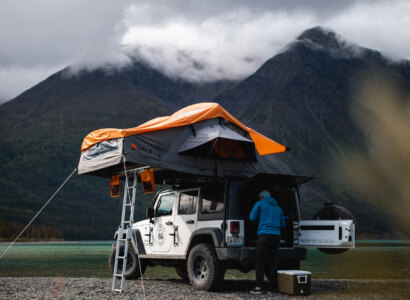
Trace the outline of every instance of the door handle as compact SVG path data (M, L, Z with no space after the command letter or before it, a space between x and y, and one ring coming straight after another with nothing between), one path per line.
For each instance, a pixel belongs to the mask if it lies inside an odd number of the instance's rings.
M193 224L196 222L193 220L188 220L187 219L186 224Z
M173 225L173 222L169 221L168 220L165 224L169 226Z
M171 233L168 235L173 236L173 240L174 246L178 245L177 238L177 236L178 226L175 226L174 229L174 233Z
M151 227L148 234L146 234L144 235L149 237L149 242L148 240L149 245L152 245L152 239L151 241L152 236L153 228Z

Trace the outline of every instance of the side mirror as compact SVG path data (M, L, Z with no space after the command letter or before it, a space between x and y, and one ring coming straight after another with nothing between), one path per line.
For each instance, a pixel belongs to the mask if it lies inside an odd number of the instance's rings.
M153 217L154 219L155 214L155 212L154 208L150 207L146 209L146 217L150 219L151 222L152 219Z

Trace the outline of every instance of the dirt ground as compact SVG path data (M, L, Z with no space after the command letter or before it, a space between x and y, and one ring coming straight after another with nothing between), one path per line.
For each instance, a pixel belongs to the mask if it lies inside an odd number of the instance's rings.
M125 291L121 294L111 291L112 280L105 278L60 278L42 277L0 277L0 299L144 299L144 294L141 281L125 281ZM410 280L313 280L311 288L312 292L310 296L300 296L296 299L410 299ZM149 279L144 281L145 299L152 299L158 300L163 299L266 299L274 298L281 299L295 299L295 297L277 293L271 294L254 295L249 293L255 282L247 280L225 280L221 288L213 292L195 291L188 283L181 280L155 280Z

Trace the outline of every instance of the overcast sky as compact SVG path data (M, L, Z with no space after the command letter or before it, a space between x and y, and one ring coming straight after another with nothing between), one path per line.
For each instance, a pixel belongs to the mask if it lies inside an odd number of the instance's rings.
M69 65L91 68L110 63L120 67L129 61L124 53L136 53L157 67L172 75L184 76L193 80L206 80L224 78L240 78L252 73L265 61L280 51L304 30L318 25L331 29L352 42L381 51L393 58L410 58L410 1L404 0L357 1L303 0L286 1L207 0L199 1L177 0L154 0L138 1L116 0L35 0L1 0L0 5L0 103L11 99L60 69ZM201 71L192 67L192 59L204 66Z

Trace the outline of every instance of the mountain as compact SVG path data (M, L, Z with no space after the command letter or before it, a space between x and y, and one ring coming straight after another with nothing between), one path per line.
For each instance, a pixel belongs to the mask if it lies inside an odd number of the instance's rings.
M333 32L316 27L304 32L282 52L268 60L253 74L240 83L235 88L219 94L215 99L220 99L223 106L230 108L232 113L251 127L261 131L293 149L290 153L281 155L283 159L293 170L316 177L314 183L306 185L304 195L304 211L311 215L324 202L330 200L349 208L355 214L361 230L375 234L392 232L391 224L371 205L362 201L348 186L340 186L340 182L332 172L336 160L342 160L348 165L347 151L365 152L365 139L352 118L351 109L351 102L367 75L379 74L393 79L405 89L410 89L410 65L408 61L394 62L384 57L379 52L349 43Z
M171 78L136 58L124 68L105 68L75 72L68 68L56 73L12 100L0 106L0 214L0 221L7 222L27 223L35 213L76 166L78 162L82 140L89 132L99 128L115 127L122 128L134 127L154 117L168 115L180 108L190 104L214 99L245 124L290 147L293 151L278 155L283 161L278 166L278 172L289 166L297 173L316 176L314 182L305 185L302 192L305 218L309 218L325 201L330 199L352 210L358 219L360 231L373 234L392 236L393 229L390 221L384 219L374 207L364 202L348 189L341 186L331 175L332 169L328 167L337 158L343 157L348 149L364 150L363 136L350 116L350 100L364 73L381 72L393 77L406 86L410 86L410 66L408 62L395 63L383 57L379 52L348 43L331 31L316 27L304 32L281 52L267 61L254 73L240 82L224 81L197 83ZM87 176L75 176L34 224L59 229L53 235L67 239L109 239L118 225L120 217L120 200L108 198L108 180ZM143 218L148 197L137 205L137 218Z
M75 74L68 68L60 71L8 102L0 106L0 191L0 221L26 224L36 212L77 165L79 158L82 140L88 133L96 129L109 127L122 128L134 127L153 118L170 114L179 108L187 105L193 99L210 99L225 88L234 86L237 82L225 81L194 83L172 79L142 62L134 60L129 66L119 69L99 69L91 71L83 70ZM120 219L120 199L110 199L107 180L85 176L77 176L64 189L34 224L57 227L60 231L57 236L67 239L107 239L111 237ZM136 215L138 219L145 215L145 203L140 203Z

